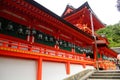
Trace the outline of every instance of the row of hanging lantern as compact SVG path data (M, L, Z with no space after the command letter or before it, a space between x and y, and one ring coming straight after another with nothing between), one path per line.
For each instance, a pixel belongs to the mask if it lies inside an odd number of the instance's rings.
M15 29L13 28L17 27L18 28L17 31L19 34L24 34L29 35L29 34L33 33L31 34L34 35L36 34L36 30L33 28L31 31L29 27L27 29L26 27L25 33L24 32L23 26L19 24L15 25L13 24L17 24L16 23L9 21L5 29L6 30L11 31L15 31ZM0 28L2 31L2 26L3 24L0 20Z
M0 30L15 31L18 33L22 34L23 32L22 26L21 25L15 26L13 25L14 23L10 21L7 23L7 26L3 25L2 21L0 21ZM13 28L17 27L19 29L17 31ZM3 27L2 28L2 26L3 26ZM3 28L4 27L6 28Z
M74 44L64 40L56 39L54 37L41 32L38 32L37 37L38 40L44 40L50 42L55 42L56 45L64 47L69 47L70 48L77 49L81 52L88 53L93 53L91 49L85 48L84 48L77 46Z
M117 61L117 58L108 57L104 55L103 58L105 60L113 61Z
M53 42L55 41L54 37L43 33L42 32L38 32L37 37L38 40L42 40L46 41Z
M12 22L8 22L7 27L4 29L10 31L14 31L14 26L13 28ZM3 30L2 25L3 27L3 24L0 20L0 30Z
M37 36L37 40L43 40L49 42L53 42L59 46L67 47L79 50L81 52L88 53L92 53L92 50L90 49L80 48L82 47L76 46L76 45L71 43L67 41L55 39L53 36L45 34L45 33L38 31L33 28L28 27L24 28L26 27L19 24L16 25L18 26L14 25L14 22L10 22L12 21L8 22L6 29L6 30L10 31L14 31L18 33L20 35L26 35L27 37L28 42L30 40L30 36L33 36L33 38L32 42L34 42L34 40L36 37L34 36ZM0 21L0 30L2 30L2 25L3 27L2 21ZM17 30L13 29L16 27L17 27Z

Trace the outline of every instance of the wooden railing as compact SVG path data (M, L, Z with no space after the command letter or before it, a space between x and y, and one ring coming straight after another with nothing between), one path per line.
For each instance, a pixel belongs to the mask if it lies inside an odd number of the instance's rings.
M0 47L9 48L17 50L21 50L25 52L27 52L27 51L39 54L44 54L48 56L55 56L65 58L76 60L81 60L92 61L92 62L95 60L88 58L87 58L85 54L81 54L75 53L68 51L54 48L54 47L47 46L42 44L32 43L34 44L26 43L28 42L24 43L25 42L22 43L15 41L7 39L1 38L0 39Z
M107 60L100 60L99 58L98 65L99 63L99 68L103 69L104 70L116 70L116 66L115 62Z

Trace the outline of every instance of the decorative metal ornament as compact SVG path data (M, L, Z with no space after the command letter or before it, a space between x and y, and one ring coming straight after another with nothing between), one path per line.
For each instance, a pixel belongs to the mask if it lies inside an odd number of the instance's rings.
M59 45L62 45L64 43L61 41L59 41Z
M79 51L83 52L85 50L82 49Z
M64 47L67 47L67 43L65 41L63 44Z
M73 44L72 43L72 48L76 49L74 48L77 47Z
M7 26L7 30L12 31L13 31L13 27L12 22L9 22Z
M57 39L56 41L56 45L59 45L59 41Z
M78 50L81 50L80 46L79 48L78 46Z
M68 47L72 47L72 44L70 43L68 43Z
M43 39L43 35L42 34L38 34L38 39Z
M19 27L18 32L19 34L23 34L23 30L21 25L19 26L20 28Z
M53 37L50 37L49 39L52 43L54 41Z
M32 29L32 35L35 35L37 33L35 29Z
M45 36L45 41L48 41L48 36Z
M30 29L27 29L25 33L26 35L30 35Z

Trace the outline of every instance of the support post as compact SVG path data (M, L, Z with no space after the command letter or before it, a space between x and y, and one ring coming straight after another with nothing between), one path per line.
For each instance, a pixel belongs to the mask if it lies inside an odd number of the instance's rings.
M42 80L42 58L39 58L38 60L37 73L37 80Z
M68 74L69 76L70 72L70 63L69 60L66 64L66 74Z
M83 68L86 68L86 64L82 63L84 64L82 64Z
M94 60L96 63L96 55L97 57L96 53L96 49L94 44L93 46L93 50Z
M93 50L94 57L94 59L96 63L97 72L99 70L98 61L98 54L97 47L96 38L97 37L93 36L94 37L94 41L95 41L93 49L94 51Z
M95 45L94 50L94 58L96 61L95 60L96 64L97 70L99 70L98 63L98 53L97 48L97 44L96 40L97 42L96 37L94 31L93 16L91 15L93 15L91 9L90 11L90 19L91 23L92 35L94 39L94 47Z

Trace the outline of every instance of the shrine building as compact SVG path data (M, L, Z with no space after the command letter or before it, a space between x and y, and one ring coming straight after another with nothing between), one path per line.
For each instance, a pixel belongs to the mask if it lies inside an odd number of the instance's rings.
M100 28L104 28L105 26L98 18L90 7L88 3L89 2L86 2L78 8L76 9L70 5L67 5L61 17L57 15L53 12L52 12L40 4L36 2L33 0L0 0L0 80L62 80L65 78L75 74L84 70L90 69L101 68L105 70L114 69L115 69L114 63L111 63L112 60L116 59L117 55L117 53L110 49L108 46L109 43L107 39L104 35L99 35L94 32ZM106 62L107 62L114 65L112 65L108 67ZM96 65L96 61L98 62L98 66Z

